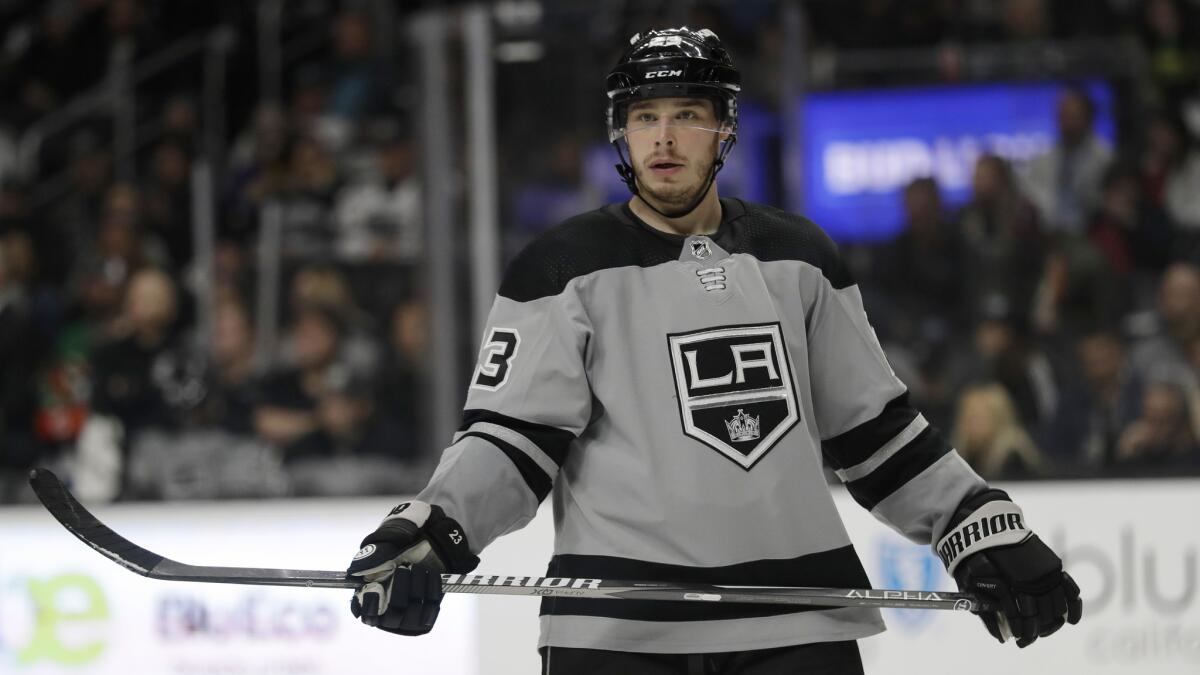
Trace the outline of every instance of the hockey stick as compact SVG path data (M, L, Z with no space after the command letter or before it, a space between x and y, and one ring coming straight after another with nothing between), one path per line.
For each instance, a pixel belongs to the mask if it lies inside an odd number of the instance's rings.
M740 603L827 606L833 607L856 606L977 611L992 611L989 606L970 594L926 591L709 585L572 578L521 577L468 574L464 575L443 575L444 591L456 593L494 594L573 598ZM66 529L86 544L121 566L142 576L161 580L258 585L356 589L360 581L347 579L344 572L188 565L169 559L133 544L102 523L81 505L54 474L44 469L34 469L30 476L30 485L45 507Z

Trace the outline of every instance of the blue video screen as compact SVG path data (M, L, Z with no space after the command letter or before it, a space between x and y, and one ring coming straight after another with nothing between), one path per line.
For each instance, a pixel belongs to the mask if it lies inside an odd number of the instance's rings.
M974 163L981 154L992 153L1007 157L1019 165L1050 148L1057 137L1056 107L1065 85L1058 83L1028 83L913 88L809 94L797 108L798 151L784 155L800 171L784 171L790 206L816 222L836 240L844 242L882 241L894 237L903 227L902 195L904 187L916 177L930 176L936 179L947 207L962 205L969 197ZM1083 85L1096 105L1096 133L1114 142L1113 95L1107 83L1090 80Z

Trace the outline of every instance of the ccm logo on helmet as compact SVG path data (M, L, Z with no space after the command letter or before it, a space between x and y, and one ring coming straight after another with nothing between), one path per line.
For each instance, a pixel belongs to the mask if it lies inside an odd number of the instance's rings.
M645 78L648 79L668 77L682 76L683 72L682 70L660 70L658 71L649 71L645 74Z

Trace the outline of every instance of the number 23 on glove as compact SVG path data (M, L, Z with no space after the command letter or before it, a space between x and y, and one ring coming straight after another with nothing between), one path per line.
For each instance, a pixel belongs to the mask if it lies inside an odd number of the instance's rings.
M1021 509L1001 490L991 489L968 498L959 505L944 536L937 542L936 551L962 591L975 594L997 609L981 612L980 616L988 631L1001 642L1016 636L1018 647L1026 647L1038 638L1051 635L1066 623L1077 624L1083 612L1079 588L1069 574L1064 571L1061 559L1026 527Z

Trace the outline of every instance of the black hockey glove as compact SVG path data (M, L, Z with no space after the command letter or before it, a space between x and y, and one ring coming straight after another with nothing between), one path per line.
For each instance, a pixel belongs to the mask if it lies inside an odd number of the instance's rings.
M1037 639L1055 633L1065 622L1076 624L1081 619L1082 609L1078 586L1063 569L1061 559L1025 526L1023 514L1004 491L992 489L966 499L959 506L937 548L937 552L962 591L972 593L995 606L996 610L979 613L987 630L1002 642L1015 635L1018 647L1026 647Z
M479 559L471 553L463 528L438 506L418 501L401 503L391 511L379 528L365 538L347 571L347 578L363 581L351 601L351 613L365 624L402 635L423 635L431 630L437 618L443 593L440 575L444 572L468 573L478 565Z

